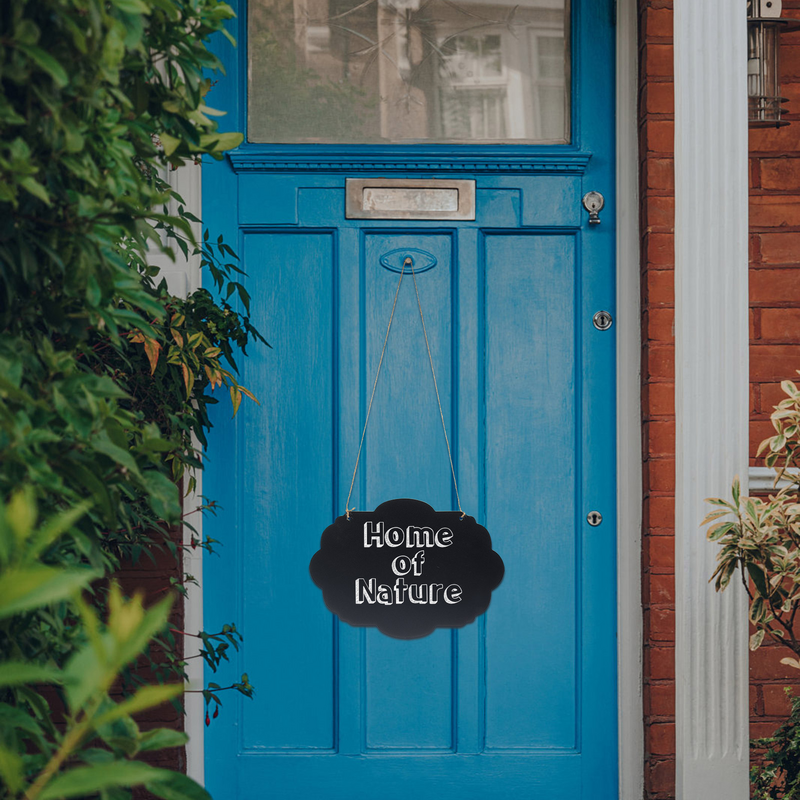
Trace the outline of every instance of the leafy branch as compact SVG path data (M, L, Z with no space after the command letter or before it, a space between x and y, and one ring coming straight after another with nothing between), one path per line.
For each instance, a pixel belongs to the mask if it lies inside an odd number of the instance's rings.
M758 453L768 452L764 463L776 470L776 482L791 476L790 483L765 499L741 496L739 477L734 480L731 502L718 498L709 498L707 502L717 507L701 523L708 526L707 538L720 544L716 568L712 576L718 591L726 589L737 570L749 599L749 618L755 629L750 638L750 649L755 650L768 638L789 648L797 656L784 658L781 663L800 669L800 641L795 625L800 602L800 502L798 477L790 471L797 468L800 455L800 391L792 381L783 381L782 387L787 396L776 408L770 418L777 434L761 442Z

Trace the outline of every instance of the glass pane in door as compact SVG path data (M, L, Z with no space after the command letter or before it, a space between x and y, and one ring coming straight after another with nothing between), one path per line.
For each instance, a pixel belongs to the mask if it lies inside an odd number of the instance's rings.
M278 143L501 142L564 143L569 141L570 63L568 0L524 0L519 4L502 0L250 0L248 32L249 141Z

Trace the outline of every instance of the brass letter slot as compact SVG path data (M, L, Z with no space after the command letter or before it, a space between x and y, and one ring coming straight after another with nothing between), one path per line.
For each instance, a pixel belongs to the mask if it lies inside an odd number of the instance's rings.
M475 220L475 180L439 180L387 179L346 179L346 219L380 219L451 220Z

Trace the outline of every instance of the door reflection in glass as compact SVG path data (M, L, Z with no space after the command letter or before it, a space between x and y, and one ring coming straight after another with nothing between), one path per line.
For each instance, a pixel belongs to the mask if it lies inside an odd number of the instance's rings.
M498 0L253 0L249 4L249 140L256 142L327 142L331 143L525 141L541 143L569 142L569 12L567 0L525 0L513 6Z

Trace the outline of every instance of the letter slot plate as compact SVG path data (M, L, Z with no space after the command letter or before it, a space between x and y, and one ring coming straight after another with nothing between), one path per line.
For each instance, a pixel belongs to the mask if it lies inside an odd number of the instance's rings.
M346 219L475 220L475 180L364 179L346 179Z

